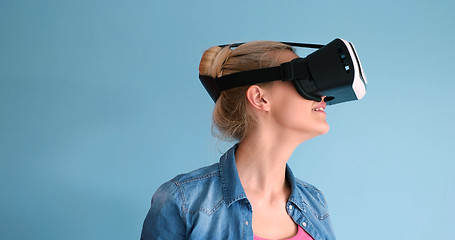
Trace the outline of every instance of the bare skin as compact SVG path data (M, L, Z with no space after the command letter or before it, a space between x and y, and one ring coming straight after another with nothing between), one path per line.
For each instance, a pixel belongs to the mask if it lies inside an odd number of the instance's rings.
M252 228L255 235L268 239L283 239L293 237L297 232L297 225L287 213L286 204L291 192L291 189L285 178L286 163L297 146L304 141L327 132L329 127L325 119L325 112L313 111L322 103L304 99L298 94L291 82L274 81L271 88L262 88L256 85L251 86L247 92L249 107L256 119L256 124L248 132L244 140L240 143L235 155L237 168L242 185L253 208ZM280 63L290 61L298 56L290 51L276 52Z

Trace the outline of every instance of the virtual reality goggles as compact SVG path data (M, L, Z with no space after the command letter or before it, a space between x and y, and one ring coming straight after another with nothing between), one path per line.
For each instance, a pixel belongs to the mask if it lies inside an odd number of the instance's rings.
M294 47L317 48L319 49L304 58L297 58L289 62L283 63L279 66L239 72L215 78L199 75L200 80L212 99L216 102L222 91L236 87L247 86L265 82L280 80L285 81L292 81L296 89L301 96L308 100L321 101L323 96L327 96L324 100L327 104L331 105L347 101L358 100L364 97L366 90L367 81L363 73L363 69L353 44L342 39L336 39L326 45L284 42L283 43ZM220 45L220 47L230 46L231 47L237 47L244 43L236 43L227 45Z

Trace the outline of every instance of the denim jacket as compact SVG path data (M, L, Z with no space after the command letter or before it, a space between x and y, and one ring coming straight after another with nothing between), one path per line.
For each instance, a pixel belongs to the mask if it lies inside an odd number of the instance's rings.
M238 145L235 145L220 158L220 162L194 171L186 174L179 175L162 185L153 196L150 209L144 221L141 237L144 240L185 239L200 240L214 239L253 240L252 219L252 209L240 181L235 163L235 151ZM286 208L290 217L309 234L316 240L331 240L335 238L331 225L325 199L320 191L313 186L295 178L287 165L286 178L291 186L291 193Z

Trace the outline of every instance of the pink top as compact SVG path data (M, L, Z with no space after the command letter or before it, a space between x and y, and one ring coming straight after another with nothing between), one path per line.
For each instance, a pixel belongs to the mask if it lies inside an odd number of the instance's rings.
M313 240L313 238L307 233L299 226L298 225L298 230L297 234L293 237L286 239L283 240ZM270 239L265 239L254 235L254 240L268 240Z

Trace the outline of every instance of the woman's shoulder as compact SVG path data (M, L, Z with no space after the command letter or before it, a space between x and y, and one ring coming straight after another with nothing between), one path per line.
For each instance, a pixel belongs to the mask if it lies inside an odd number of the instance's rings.
M323 194L322 191L315 186L309 183L297 178L295 178L296 182L296 184L300 190L307 192L312 195L317 196L322 196L323 198ZM325 199L322 199L324 202L325 203Z
M198 209L195 205L208 196L204 194L206 189L211 183L216 182L216 178L219 174L218 168L218 164L214 164L209 166L203 167L187 173L178 175L170 180L165 182L157 189L152 198L150 210L145 218L142 233L142 239L183 239L185 235L184 231L186 222L186 216L195 211L192 209ZM205 203L204 206L209 205ZM203 209L201 206L199 209ZM206 207L205 209L210 209Z
M302 203L310 207L318 213L318 217L320 218L324 218L328 216L328 208L326 200L321 190L318 189L318 188L311 184L299 179L295 178L297 188L302 200Z
M197 182L202 181L206 179L210 179L210 178L219 176L219 163L216 163L211 165L199 168L189 172L177 175L172 179L169 181L177 185L181 185L190 184L193 182Z
M222 192L222 184L220 178L219 163L214 164L197 169L190 172L178 175L161 185L155 193L153 197L164 196L169 201L176 201L185 206L183 209L191 210L192 206L196 203L207 202L203 199L212 199L213 197L218 200L223 196Z
M186 173L176 175L176 176L169 180L165 182L158 188L157 192L169 192L170 189L180 189L188 185L192 185L200 183L212 178L219 176L219 165L220 164L216 163L211 165L202 167L191 171Z

